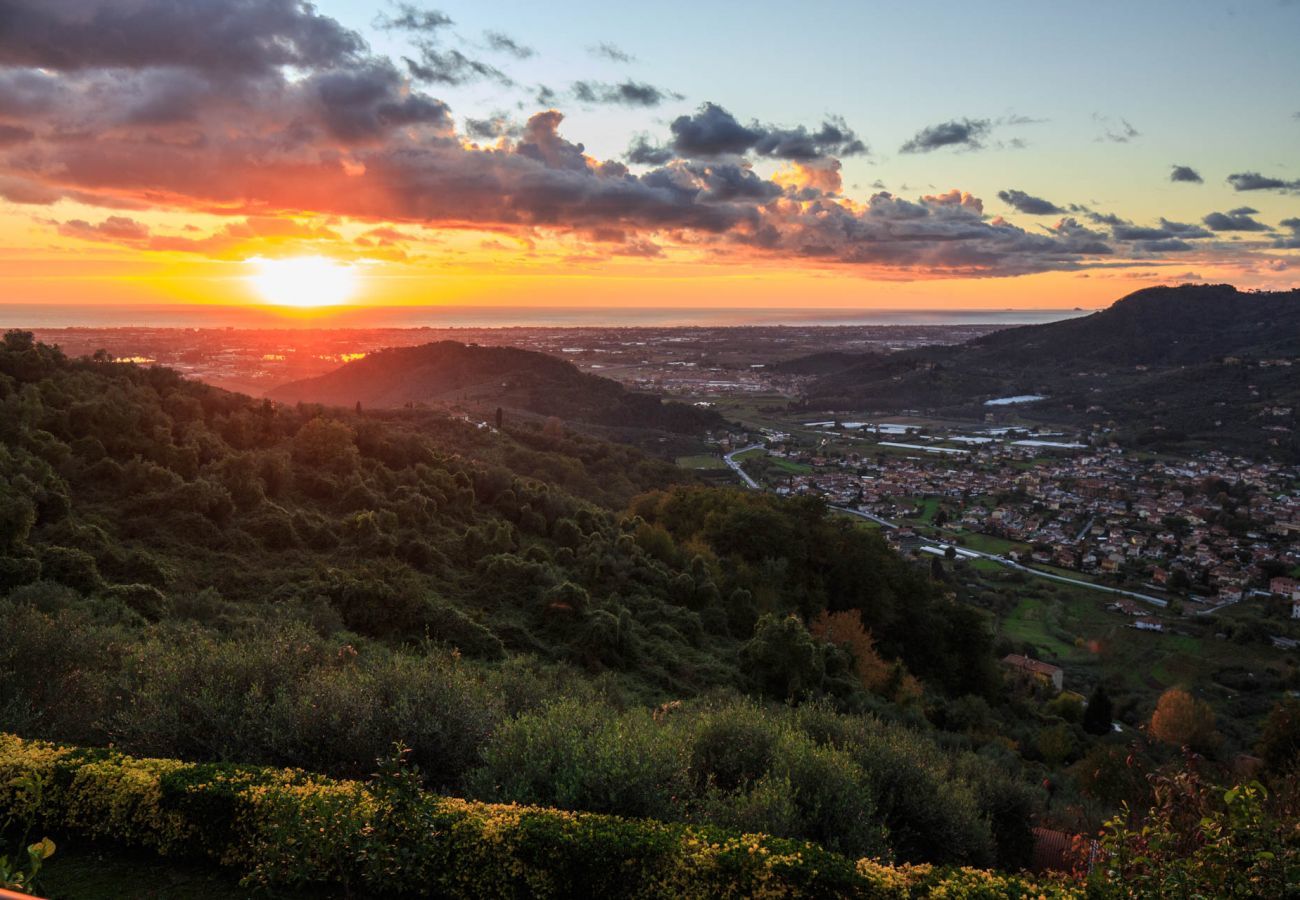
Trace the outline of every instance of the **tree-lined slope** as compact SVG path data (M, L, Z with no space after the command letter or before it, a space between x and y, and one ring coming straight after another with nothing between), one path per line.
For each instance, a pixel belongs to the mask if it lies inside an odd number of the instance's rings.
M1294 458L1300 451L1300 292L1246 293L1227 285L1186 285L1141 290L1090 316L1061 322L1005 329L955 347L921 349L885 356L821 360L806 399L811 408L914 409L953 414L983 414L985 400L1033 393L1048 399L1016 407L1017 413L1042 420L1113 428L1131 443L1216 447ZM795 372L809 367L797 360L787 364Z
M413 404L467 402L488 410L494 406L544 416L613 427L648 429L693 435L725 423L715 412L627 390L615 381L579 371L574 365L546 354L509 347L489 347L443 341L414 347L385 349L324 375L284 385L270 392L270 398L283 402L303 401L334 406L352 406L358 402L367 408L398 408Z

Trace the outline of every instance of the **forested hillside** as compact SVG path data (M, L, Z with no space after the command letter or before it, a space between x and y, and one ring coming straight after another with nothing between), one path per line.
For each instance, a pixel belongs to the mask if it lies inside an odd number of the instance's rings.
M978 810L1016 794L980 789L990 775L948 759L924 737L878 732L840 714L876 708L896 717L907 696L999 692L989 638L977 613L949 602L937 585L888 550L878 537L812 503L685 485L643 494L622 514L575 494L615 503L599 472L609 464L653 487L666 473L633 451L521 429L504 435L427 413L366 415L273 405L185 381L169 370L72 359L11 332L0 350L0 490L0 591L0 730L186 758L293 764L342 775L364 774L396 739L410 744L433 785L473 795L662 817L730 821L862 847L892 845L913 857L994 860L998 840ZM966 796L947 813L922 809L902 795L833 813L819 800L778 786L839 770L843 789L872 792L876 757L853 761L853 746L904 741L938 792ZM574 777L563 774L606 739L611 753L638 733L658 771L624 785L596 766ZM827 719L810 733L741 695L777 701L821 699ZM969 832L962 842L914 844L909 816L938 816ZM688 700L666 728L639 708ZM855 652L829 638L830 618L860 637ZM738 762L724 749L738 729L756 755ZM824 815L850 815L857 824L837 837ZM834 750L818 749L826 728L847 729ZM532 477L560 474L569 491ZM758 811L769 802L794 803L786 812ZM1005 840L1023 848L1024 821Z
M511 347L490 347L442 341L414 347L392 348L367 355L325 375L284 385L268 393L272 399L288 402L304 401L339 407L396 408L420 404L457 403L469 405L489 417L498 406L508 411L618 429L633 433L657 432L697 437L709 429L726 425L717 412L627 390L616 381L580 371L571 363L545 354Z
M1117 752L1146 765L1170 765L1170 750L1094 736L1074 700L1046 703L1006 690L983 617L917 563L895 556L875 533L810 501L695 486L633 450L522 426L501 432L424 411L365 413L273 404L215 390L162 369L66 357L13 331L0 347L0 732L186 761L298 767L332 777L363 778L399 744L415 787L486 802L517 802L810 840L846 857L1022 868L1031 857L1031 825L1047 816L1082 823L1121 800L1147 803L1152 790L1139 776L1114 769ZM100 802L98 776L79 782L85 801L23 779L33 758L55 760L47 749L7 744L27 825L95 836L73 811ZM326 790L343 818L407 795L375 783ZM166 781L164 801L185 817L194 803L219 802L230 817L234 795ZM156 822L143 808L119 840L150 847ZM253 779L283 777L242 768L228 770L254 803ZM1068 785L1070 806L1053 808L1043 777ZM349 874L308 866L301 877L347 883ZM416 800L403 800L386 827L399 827ZM178 762L149 762L149 772L177 772ZM655 825L626 834L688 834ZM1282 709L1277 747L1292 739Z
M1015 407L1018 415L1047 422L1109 428L1124 444L1232 450L1284 459L1300 458L1300 329L1300 292L1242 292L1228 285L1187 285L1146 289L1121 299L1107 309L1083 318L998 331L956 347L926 348L888 355L822 355L780 364L783 371L817 376L807 391L808 408L870 410L923 409L952 415L983 416L983 401L999 397L1035 394L1047 399Z

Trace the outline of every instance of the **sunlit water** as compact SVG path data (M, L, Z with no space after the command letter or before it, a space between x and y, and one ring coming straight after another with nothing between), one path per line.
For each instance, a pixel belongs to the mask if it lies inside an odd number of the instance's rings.
M726 309L457 306L425 306L348 308L294 315L271 309L195 305L147 306L0 304L0 328L123 327L211 328L356 328L537 327L808 326L1038 324L1086 315L1092 311L1052 309L952 310L898 309Z

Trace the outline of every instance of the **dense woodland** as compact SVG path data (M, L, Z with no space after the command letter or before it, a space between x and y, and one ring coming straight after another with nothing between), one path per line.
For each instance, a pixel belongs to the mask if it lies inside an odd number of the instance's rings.
M75 360L11 331L0 350L0 732L185 760L295 766L337 777L363 777L401 741L427 788L458 796L711 825L813 840L844 855L1019 868L1029 862L1032 823L1057 816L1092 825L1127 800L1142 809L1153 789L1123 757L1137 752L1139 769L1178 765L1177 740L1127 746L1070 708L1042 704L1003 681L985 619L922 566L894 555L875 534L813 502L697 485L634 450L526 425L495 430L426 412L342 412L252 400L180 378L175 372L90 358ZM1269 772L1284 773L1296 715L1275 715Z

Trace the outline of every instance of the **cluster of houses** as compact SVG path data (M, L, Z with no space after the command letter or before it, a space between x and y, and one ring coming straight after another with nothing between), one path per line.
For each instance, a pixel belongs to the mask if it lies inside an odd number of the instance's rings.
M1216 606L1264 593L1272 571L1300 571L1300 472L1296 468L1213 453L1178 461L1144 458L1111 446L1074 455L1039 458L1029 466L1003 443L981 445L961 458L864 453L821 456L785 443L768 451L811 465L811 474L789 476L782 492L816 494L883 518L907 520L918 517L925 498L938 498L948 524L1029 544L1031 561L1089 573L1125 575L1161 588L1179 589Z

